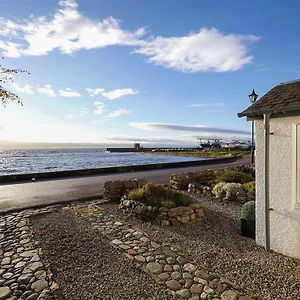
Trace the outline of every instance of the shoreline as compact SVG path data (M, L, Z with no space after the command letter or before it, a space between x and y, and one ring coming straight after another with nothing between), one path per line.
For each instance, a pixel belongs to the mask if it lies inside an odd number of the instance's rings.
M209 158L201 160L187 161L181 162L159 163L153 164L135 165L127 166L107 167L103 168L83 169L77 170L55 171L51 172L31 173L22 174L0 175L0 183L11 183L25 181L34 181L42 179L46 179L67 178L87 176L110 174L115 174L127 172L140 171L160 169L177 168L193 166L209 165L229 162L233 162L241 157L238 156L232 156L228 157L214 158Z

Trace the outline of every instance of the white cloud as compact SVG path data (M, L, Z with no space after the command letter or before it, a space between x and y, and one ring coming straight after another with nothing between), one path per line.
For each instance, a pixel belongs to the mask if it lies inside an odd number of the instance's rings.
M84 108L80 109L80 110L78 114L69 114L65 117L67 117L67 119L76 119L84 117L87 115L88 115L88 110L87 108Z
M116 89L111 91L103 92L102 91L102 96L110 100L114 100L128 95L134 95L138 93L138 91L131 88L124 88L122 89Z
M94 96L100 95L106 90L102 88L96 88L94 89L90 88L86 88L86 90L91 97L96 97Z
M103 88L96 88L94 89L90 88L86 88L86 90L91 97L96 97L94 96L100 95L105 98L111 100L115 100L128 95L134 95L139 93L140 92L131 88L122 88L116 89L109 91L107 91Z
M26 84L23 86L21 86L16 83L11 83L12 88L18 93L26 94L29 95L34 94L34 90L33 87L27 84Z
M106 116L106 118L116 118L121 116L124 115L130 114L131 112L130 110L123 108L119 108L121 109L117 109L113 111Z
M4 18L0 18L0 35L5 39L0 42L0 47L3 51L3 55L8 57L35 56L45 55L56 49L67 54L71 54L79 50L86 49L101 48L114 45L136 45L145 32L144 28L140 28L135 31L128 31L121 28L119 20L109 17L99 21L94 20L84 16L78 11L78 5L75 0L64 0L59 2L59 7L51 18L44 17L32 18L28 20L16 22Z
M47 84L46 85L38 87L36 88L38 89L36 89L38 93L47 95L47 96L51 97L55 97L57 96L52 86L53 85Z
M120 25L120 21L110 16L100 20L95 20L83 15L78 9L78 5L75 0L64 0L59 2L59 7L51 17L32 17L27 20L14 21L0 17L0 48L3 56L13 57L46 55L55 50L65 54L72 54L77 51L100 48L117 45L122 46L130 46L134 48L134 52L148 57L148 62L183 72L225 72L238 70L252 62L253 58L249 53L249 44L258 40L258 36L252 35L224 33L214 28L202 28L183 36L176 36L166 37L162 36L146 37L145 28L141 27L133 31L123 29Z
M224 105L224 103L220 102L216 102L218 103L201 103L193 104L189 105L189 107L193 107L206 108L223 107Z
M99 101L95 102L94 103L95 107L94 112L95 115L99 115L103 114L104 110L104 103Z
M258 37L251 35L245 35L225 34L214 28L202 28L197 32L193 32L186 36L176 37L156 37L149 41L144 41L140 48L136 49L135 52L148 56L148 62L184 72L207 72L205 71L220 72L235 71L241 69L244 65L248 64L252 61L253 57L248 54L247 43L257 41Z
M132 122L128 124L132 127L145 130L152 131L158 130L163 131L180 131L193 132L197 132L202 135L205 134L222 136L223 135L230 135L249 136L250 132L248 131L235 129L215 127L211 127L203 125L183 125L163 123L150 123L136 122Z
M77 97L81 97L81 94L79 92L75 91L70 88L67 88L63 90L59 90L58 93L60 96L65 97L72 98Z

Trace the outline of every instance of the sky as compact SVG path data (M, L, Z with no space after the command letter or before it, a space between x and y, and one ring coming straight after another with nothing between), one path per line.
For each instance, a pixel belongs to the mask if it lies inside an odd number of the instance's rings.
M0 107L0 141L35 143L80 143L129 144L136 142L155 144L194 145L198 143L197 138L250 139L250 124L236 115L250 104L248 94L254 89L260 97L278 83L299 79L300 61L300 20L298 16L300 1L218 1L166 0L162 1L128 0L117 1L75 0L0 0L0 51L3 67L22 68L31 73L15 75L14 82L4 86L20 95L24 107L14 103Z

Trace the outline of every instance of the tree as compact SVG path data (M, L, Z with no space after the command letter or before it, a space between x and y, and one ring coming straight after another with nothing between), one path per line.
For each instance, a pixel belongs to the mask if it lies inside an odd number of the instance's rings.
M1 62L0 65L0 103L4 106L10 102L14 102L14 101L22 105L24 104L20 100L19 96L5 88L3 85L8 82L13 82L14 80L14 75L18 74L19 73L24 73L28 74L30 73L25 70L21 69L11 69L2 67ZM4 60L3 56L1 59Z

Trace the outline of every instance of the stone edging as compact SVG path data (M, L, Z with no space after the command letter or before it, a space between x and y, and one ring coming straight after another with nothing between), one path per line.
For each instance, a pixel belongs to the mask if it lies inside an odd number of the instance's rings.
M184 206L172 208L147 206L140 202L128 199L125 195L120 201L119 208L123 210L128 213L131 213L142 218L147 218L152 220L153 222L162 226L175 225L180 225L202 220L204 219L204 210L201 204L197 203L193 203L188 206Z
M51 290L57 286L51 278L51 274L48 264L41 261L43 254L38 242L33 239L30 223L28 217L48 210L48 208L41 210L25 210L18 213L11 213L0 216L0 259L1 263L0 268L0 300L15 300L19 299L30 300L51 300L53 299Z
M165 243L161 244L151 240L146 233L123 222L116 221L113 216L109 215L98 205L93 205L83 206L72 209L76 214L89 221L94 229L97 230L107 238L113 246L122 251L124 255L136 263L157 282L162 285L177 299L202 300L212 299L215 300L254 300L255 298L245 295L240 287L235 286L227 280L210 271L200 268L189 261L183 254L173 251L171 246Z

